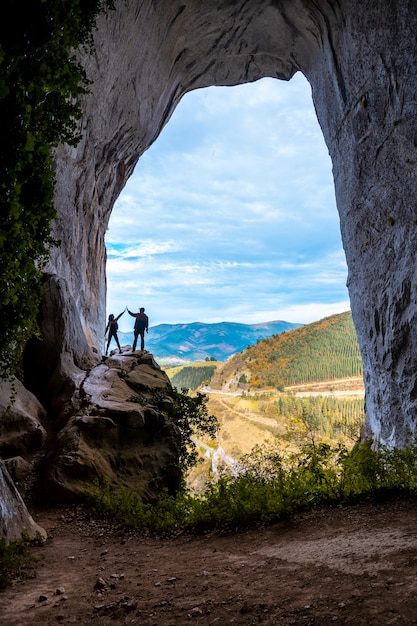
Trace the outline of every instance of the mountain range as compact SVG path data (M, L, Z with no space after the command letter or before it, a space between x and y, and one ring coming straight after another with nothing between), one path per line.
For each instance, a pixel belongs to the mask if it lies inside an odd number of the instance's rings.
M149 333L145 337L145 349L152 353L157 361L162 365L173 365L213 359L220 361L225 361L232 355L243 350L250 345L254 345L261 340L286 331L298 328L301 324L277 320L256 324L246 324L230 322L207 324L198 322L183 324L161 324L149 328ZM133 332L129 333L119 331L118 335L121 345L133 345ZM111 347L115 347L113 341Z

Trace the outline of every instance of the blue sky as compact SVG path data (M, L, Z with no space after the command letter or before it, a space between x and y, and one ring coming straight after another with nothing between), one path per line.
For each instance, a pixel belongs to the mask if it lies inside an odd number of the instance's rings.
M142 157L114 207L106 237L107 255L107 313L119 314L127 304L132 311L144 306L150 318L150 324L229 321L255 323L275 320L308 323L350 308L346 284L347 271L335 201L330 159L315 114L309 85L300 73L289 82L269 79L235 87L211 87L186 94L157 140ZM125 314L119 321L120 330L131 331L131 318Z

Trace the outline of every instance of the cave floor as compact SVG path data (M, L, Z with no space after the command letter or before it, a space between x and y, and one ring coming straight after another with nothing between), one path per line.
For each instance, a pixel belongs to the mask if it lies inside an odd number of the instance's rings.
M37 559L34 577L0 592L0 621L3 626L74 624L162 626L228 624L248 625L257 624L328 624L377 625L417 623L417 502L401 500L380 503L366 502L355 505L320 509L295 515L272 525L250 530L159 538L101 520L89 519L82 507L65 507L32 512L36 521L47 530L49 537L44 545L31 548Z

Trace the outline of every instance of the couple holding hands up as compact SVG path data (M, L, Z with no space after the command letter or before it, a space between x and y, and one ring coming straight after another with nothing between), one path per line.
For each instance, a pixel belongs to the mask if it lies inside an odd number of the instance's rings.
M116 317L112 314L109 315L105 332L105 336L108 331L108 340L105 354L107 356L109 347L112 337L114 338L119 349L119 353L122 353L117 333L118 329L118 325L117 320L127 311L131 316L135 318L134 331L134 340L132 348L132 351L135 351L138 338L140 334L141 340L141 349L143 352L145 343L144 340L145 329L148 332L149 317L145 314L145 310L142 306L137 313L131 312L126 306L125 310Z

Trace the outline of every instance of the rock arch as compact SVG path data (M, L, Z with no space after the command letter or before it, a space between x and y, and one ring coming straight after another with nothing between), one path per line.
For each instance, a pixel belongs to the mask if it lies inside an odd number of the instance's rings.
M56 152L57 185L56 192L57 219L55 229L62 246L52 252L45 283L43 318L44 343L38 353L36 373L27 368L35 386L41 378L76 385L78 368L86 368L99 360L105 319L105 255L104 236L113 204L141 154L153 143L184 93L203 86L240 84L267 76L288 80L298 71L303 72L311 84L316 112L331 156L342 235L349 270L348 283L353 316L363 356L366 388L367 436L392 445L403 445L409 432L415 435L417 414L417 269L415 263L417 216L415 193L416 167L416 40L417 14L412 0L261 0L115 0L116 9L98 20L95 54L82 57L93 87L83 102L82 140L76 148L60 147Z

